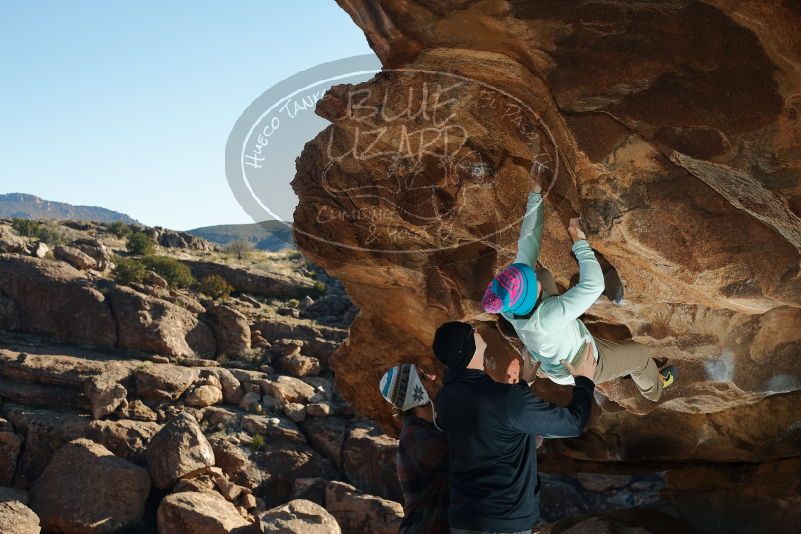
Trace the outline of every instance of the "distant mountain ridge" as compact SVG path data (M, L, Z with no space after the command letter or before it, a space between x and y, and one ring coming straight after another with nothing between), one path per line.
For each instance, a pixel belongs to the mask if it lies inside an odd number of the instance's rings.
M284 249L294 249L295 245L292 236L291 225L281 221L269 220L258 223L244 224L218 225L198 228L186 231L191 234L224 246L234 241L245 241L253 245L256 249L268 251L276 251Z
M0 217L13 218L40 219L83 220L109 223L119 221L129 224L138 224L138 221L123 213L96 206L73 205L61 202L48 201L34 195L19 193L11 193L7 194L0 194Z

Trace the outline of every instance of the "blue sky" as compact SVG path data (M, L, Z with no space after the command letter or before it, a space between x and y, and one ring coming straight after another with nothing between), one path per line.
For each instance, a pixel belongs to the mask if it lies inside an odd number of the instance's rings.
M0 0L0 193L21 192L71 204L98 205L128 214L146 224L185 229L215 224L252 222L234 199L224 175L224 148L231 128L244 109L274 83L318 63L371 52L362 32L332 0L182 1L126 1Z

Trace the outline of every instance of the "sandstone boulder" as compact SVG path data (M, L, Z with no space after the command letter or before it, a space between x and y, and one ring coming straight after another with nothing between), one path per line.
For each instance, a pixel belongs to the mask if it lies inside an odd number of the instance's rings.
M62 446L71 441L86 436L90 419L88 415L64 410L52 410L37 408L31 408L19 405L3 404L3 412L19 434L24 435L23 450L18 462L15 478L15 487L27 488L33 481L39 478L55 454Z
M141 520L150 491L150 479L147 470L115 456L106 448L87 439L77 439L60 448L31 490L31 506L40 518L44 529L60 532L94 532L111 533Z
M99 419L113 413L120 408L124 409L127 404L127 390L123 385L108 377L94 377L85 383L84 392L91 402L92 410L92 414L95 419Z
M379 534L388 534L398 532L403 516L403 508L399 503L380 498L372 495L363 494L350 485L342 482L332 481L326 486L326 509L334 516L344 532L369 532Z
M40 534L41 530L40 521L37 515L23 503L17 500L0 501L0 531L4 534Z
M577 459L636 461L659 459L726 462L798 456L800 428L787 440L772 429L795 427L798 418L783 410L781 397L801 398L801 372L788 356L799 344L796 316L801 297L798 252L801 247L801 184L795 171L787 179L781 169L799 169L799 154L794 151L801 80L798 76L800 12L787 4L704 2L661 3L656 25L654 5L600 1L570 3L512 1L502 11L488 4L358 0L339 3L364 31L386 70L383 75L360 84L334 86L317 105L316 112L333 123L303 148L292 185L301 200L295 212L296 241L303 254L341 280L361 312L351 327L349 341L332 360L341 394L362 413L397 429L381 397L363 385L375 383L389 366L405 360L436 369L430 348L435 328L445 320L469 320L497 330L497 317L482 312L481 295L494 274L515 259L521 219L534 178L544 184L544 227L539 260L565 289L578 272L566 228L569 219L581 215L589 242L624 284L625 298L619 305L602 296L585 314L603 332L617 330L677 363L682 380L657 403L642 402L629 379L616 380L598 387L601 415L582 438L561 444L559 453ZM408 111L408 96L437 85L450 88L437 126ZM450 135L400 151L395 140L430 126L440 132L449 126L462 132L457 147L447 146ZM360 158L359 132L386 132L368 150L398 157ZM698 46L675 36L694 34L699 27L715 46ZM346 113L350 97L359 94L370 114ZM512 351L513 340L497 338L492 357ZM751 59L747 69L726 50ZM381 217L356 219L346 215L366 212ZM346 216L320 221L321 212ZM412 157L424 146L426 158Z
M313 283L306 278L284 275L262 271L249 270L245 268L226 265L212 262L194 261L183 261L189 267L195 277L199 279L209 275L216 274L223 277L226 281L238 291L266 297L274 297L286 299L303 297L302 292L313 288Z
M218 406L211 406L202 410L203 414L203 423L212 426L219 425L225 427L235 427L240 425L241 420L243 413L241 410L234 409Z
M156 422L159 416L149 407L140 400L136 399L129 402L124 406L120 406L117 412L118 416L124 419L129 419L146 422Z
M319 402L310 403L307 407L307 414L314 417L322 417L330 415L334 413L336 408L330 402L323 401Z
M304 430L310 445L335 464L338 468L342 468L342 454L343 446L347 433L347 422L341 418L335 417L327 417L325 418L311 418L306 421L304 425Z
M275 505L286 501L293 490L293 480L299 477L321 477L329 480L337 478L338 472L332 463L307 445L266 438L266 447L254 453L253 458L256 464L265 474L265 480L261 487L261 493L269 505Z
M148 285L163 289L168 289L169 285L166 279L165 279L156 273L152 271L148 271L145 276L143 282Z
M0 225L0 253L19 253L24 251L28 241L24 238L18 235L7 225Z
M216 345L213 334L207 325L201 322L191 313L185 309L169 302L146 295L126 286L116 286L106 294L118 328L118 346L122 348L133 349L171 355L211 357L216 353Z
M248 320L242 313L230 306L223 304L214 304L206 308L204 319L211 328L217 341L217 348L218 354L237 355L251 348L251 333Z
M383 433L379 427L373 423L365 422L353 425L349 430L342 449L342 464L349 481L366 493L383 497L395 501L402 501L402 494L395 467L398 443L396 439L390 437Z
M287 356L300 354L301 350L304 345L304 341L300 339L288 339L285 338L281 339L277 339L271 343L271 353L276 356Z
M250 458L250 451L238 445L235 445L224 439L217 438L210 440L215 456L215 464L222 469L229 479L235 483L252 490L257 488L263 480L265 475Z
M94 259L97 265L96 269L101 271L105 270L111 266L111 255L107 247L98 239L89 237L82 237L73 241L72 245L79 250Z
M149 228L145 232L153 236L160 246L168 248L182 248L201 251L211 251L220 250L219 246L204 239L187 232L177 231L156 226L157 227Z
M262 533L297 534L340 534L341 530L334 517L321 506L310 501L301 499L292 500L284 505L269 510L260 515Z
M151 364L138 367L135 372L135 377L137 392L142 399L151 400L174 400L180 397L194 382L200 374L197 369L169 364Z
M163 426L157 423L122 419L117 421L101 420L92 421L89 425L86 436L93 441L104 446L117 456L123 458L140 465L146 465L145 455L147 446L151 439Z
M304 478L296 478L293 482L293 489L289 499L303 499L308 500L323 506L325 505L325 494L327 485L329 481L325 479L317 477L308 477Z
M33 256L41 259L45 258L50 249L46 243L40 242L29 245L29 253Z
M306 445L306 439L304 435L296 424L287 418L275 416L251 415L247 415L242 418L242 426L245 431L252 434L259 434L265 437L268 442L287 442L295 444Z
M65 263L30 257L0 254L0 292L14 301L18 327L21 331L49 336L66 340L84 342L103 347L115 347L117 340L117 325L104 295L89 285L86 275Z
M279 376L269 382L269 393L281 402L291 402L306 403L310 401L315 393L314 388L308 384L296 378L285 376Z
M217 492L186 492L174 493L164 498L159 506L157 516L159 534L258 534L258 527L243 518L235 506L226 500Z
M193 389L186 397L185 401L188 405L199 408L203 408L209 406L222 402L223 398L223 393L220 388L212 385L202 385Z
M214 451L195 420L192 416L185 413L180 413L171 420L157 433L153 437L147 447L146 456L148 466L154 486L160 489L169 489L182 477L214 465Z
M290 403L285 404L283 408L285 415L291 420L296 423L300 423L304 421L306 417L306 406L302 404L298 403Z
M246 411L256 411L256 408L261 406L260 405L262 398L261 394L258 392L252 392L252 391L243 395L238 404L240 408Z
M58 258L68 263L77 269L82 270L97 269L98 265L95 259L76 248L72 247L59 245L54 248L54 255Z
M282 357L275 361L275 365L278 370L296 377L303 377L311 375L317 375L320 371L320 362L315 358L298 354L295 354Z
M218 368L209 368L201 370L201 377L212 376L216 377L219 381L222 388L224 401L229 404L238 404L244 394L240 381L228 369Z

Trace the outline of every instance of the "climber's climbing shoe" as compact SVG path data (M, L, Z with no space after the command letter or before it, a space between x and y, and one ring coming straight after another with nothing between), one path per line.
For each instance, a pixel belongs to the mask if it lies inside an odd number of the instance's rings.
M672 365L660 371L660 376L663 381L663 389L669 388L675 381L678 377L678 371L676 365Z

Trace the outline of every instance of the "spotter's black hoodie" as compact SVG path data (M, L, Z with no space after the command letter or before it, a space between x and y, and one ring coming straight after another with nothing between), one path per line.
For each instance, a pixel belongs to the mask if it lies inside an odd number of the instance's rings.
M539 488L536 463L536 436L547 438L566 438L580 435L590 414L594 383L585 377L577 377L571 403L566 407L560 407L536 397L524 382L513 385L496 382L481 370L448 368L444 377L444 386L436 399L438 422L444 431L449 445L450 467L449 487L450 491L449 520L450 527L495 532L516 532L531 529L539 519Z

